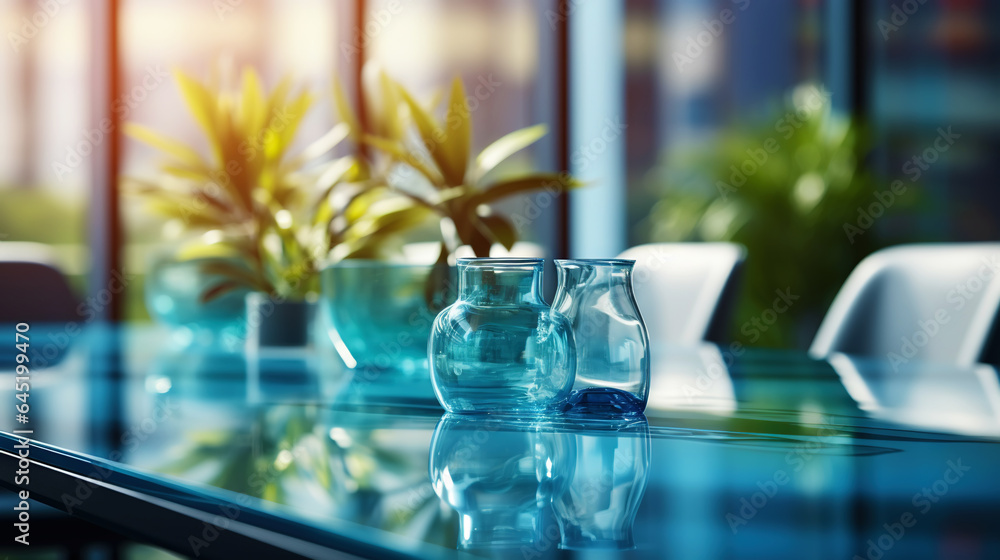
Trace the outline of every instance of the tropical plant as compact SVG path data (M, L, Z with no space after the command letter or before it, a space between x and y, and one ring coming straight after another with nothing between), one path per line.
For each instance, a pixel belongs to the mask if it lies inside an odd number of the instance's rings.
M796 346L808 339L837 290L854 266L879 245L874 232L852 235L845 233L845 225L855 225L859 210L874 202L873 193L886 187L864 165L870 150L863 125L831 110L828 97L814 85L796 87L785 104L763 125L736 127L723 133L710 144L668 157L645 178L647 188L662 193L639 233L654 241L731 241L746 245L749 254L744 271L744 295L739 303L733 336L744 343L774 346ZM762 313L774 304L777 289L797 297L778 321L766 325L759 322Z
M307 90L292 94L291 82L287 78L267 94L255 70L244 69L241 89L228 88L216 75L205 84L177 70L174 75L185 102L209 143L210 153L206 159L195 149L138 124L128 123L124 132L166 154L158 180L126 179L126 188L146 198L152 210L168 219L169 226L207 232L202 240L184 247L178 258L220 257L206 261L206 272L225 278L222 282L208 288L201 297L206 301L234 289L246 288L297 299L317 289L317 277L322 261L339 236L329 234L332 220L340 214L331 205L331 192L338 183L356 178L361 170L351 155L310 167L347 137L347 125L338 125L295 156L289 153L300 124L315 100Z
M439 119L407 90L384 73L366 72L369 78L365 85L369 122L364 127L348 102L341 86L335 86L335 102L342 119L351 128L350 136L373 151L381 172L369 175L379 179L366 190L367 196L384 190L397 195L385 203L389 211L370 214L376 227L408 228L432 218L440 223L441 245L438 262L443 264L460 245L468 245L477 256L489 256L490 247L496 242L510 250L519 235L511 221L494 211L491 205L505 198L542 189L561 192L581 185L564 173L536 173L490 180L493 170L506 159L542 138L546 133L545 125L537 125L512 132L495 141L476 156L471 153L472 117L462 81L457 76L453 81L443 120ZM357 254L357 248L344 248L346 256ZM371 240L355 239L362 247ZM411 122L416 134L407 133Z
M580 185L564 173L533 173L519 177L487 180L499 163L545 136L545 126L532 126L503 136L473 158L471 152L472 117L461 80L455 79L442 123L386 73L365 71L366 119L359 119L339 84L334 85L334 102L343 121L296 156L288 154L299 125L314 101L307 90L290 97L291 87L287 78L267 94L253 69L243 70L241 89L226 88L216 76L204 84L180 72L174 72L185 101L209 142L211 157L203 158L195 149L137 124L128 124L125 132L167 154L159 180L128 179L127 187L148 199L151 209L187 229L205 231L205 237L181 250L179 258L220 257L205 261L205 272L225 278L202 293L204 302L241 287L298 299L318 289L318 272L328 259L390 257L402 236L420 226L437 221L441 235L438 274L459 245L469 245L477 256L487 256L493 242L511 248L517 239L517 230L509 220L491 210L491 205L504 198L544 188L556 193ZM357 154L315 164L348 137L354 142Z

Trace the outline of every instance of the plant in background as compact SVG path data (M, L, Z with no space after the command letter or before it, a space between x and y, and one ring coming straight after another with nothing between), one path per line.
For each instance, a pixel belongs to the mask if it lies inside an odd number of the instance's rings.
M369 80L365 89L372 117L364 130L339 86L335 88L335 100L342 118L349 126L355 140L373 150L381 171L378 185L372 185L365 191L368 196L384 190L396 195L386 204L391 213L375 212L368 218L380 223L409 227L432 218L440 224L441 246L438 262L445 265L449 256L461 245L468 245L477 256L489 256L490 247L497 242L509 250L517 240L517 230L508 219L492 210L491 205L505 198L542 189L561 192L581 185L564 173L532 173L520 176L489 180L492 171L507 158L537 141L547 133L544 125L537 125L512 132L495 141L474 158L471 152L472 120L462 80L456 77L453 81L443 120L439 120L404 88L383 73L377 73L378 78ZM356 254L356 249L345 249L345 256ZM410 123L414 125L416 134L407 134ZM353 240L364 245L366 240Z
M334 223L344 212L332 205L332 192L337 185L358 179L364 170L351 155L310 167L344 140L348 133L347 125L338 125L296 156L289 153L300 124L313 103L313 97L307 90L292 94L290 81L286 78L268 94L253 69L242 71L242 87L235 91L216 76L206 84L178 71L174 74L187 106L208 141L210 153L206 159L193 148L140 125L129 122L125 133L162 151L168 158L157 181L129 178L125 186L148 200L151 210L167 218L169 227L206 232L201 241L186 246L177 258L190 259L210 257L203 265L205 272L224 279L203 291L202 301L208 301L230 291L245 288L295 300L318 290L318 273L328 252L356 222L353 215L334 232Z
M205 272L224 279L201 294L205 302L235 289L249 289L296 300L318 290L318 273L327 261L354 258L387 259L398 254L404 236L421 226L436 222L441 233L440 266L427 286L436 285L449 256L461 245L469 245L477 256L487 256L493 242L510 249L518 238L513 223L491 210L490 205L507 197L540 189L559 192L579 185L565 174L535 173L490 181L486 179L500 162L545 136L544 126L529 127L503 136L474 158L471 154L471 115L461 81L455 78L443 123L413 99L412 95L382 72L365 71L366 119L364 124L352 110L341 87L335 85L335 103L343 121L295 157L289 154L298 127L314 100L305 90L293 96L288 79L266 94L255 71L246 68L238 92L220 85L217 77L204 84L180 72L174 72L185 101L209 142L211 156L205 159L195 149L137 124L127 124L126 133L164 152L169 158L161 167L162 177L155 181L129 178L126 186L148 200L152 210L185 229L205 232L201 240L182 249L179 259L211 258L202 265ZM347 137L353 141L361 157L352 155L317 163Z
M654 206L644 227L652 241L730 241L746 245L749 254L744 273L744 295L738 308L733 337L751 345L794 346L806 341L845 278L861 259L877 248L872 233L848 237L844 224L855 224L859 209L868 207L875 192L886 187L863 166L870 151L862 126L831 111L828 97L812 84L796 87L786 107L763 127L744 127L725 132L712 145L670 158L645 179L651 188L662 188L662 199ZM761 314L775 303L776 289L798 297L772 325L762 323Z

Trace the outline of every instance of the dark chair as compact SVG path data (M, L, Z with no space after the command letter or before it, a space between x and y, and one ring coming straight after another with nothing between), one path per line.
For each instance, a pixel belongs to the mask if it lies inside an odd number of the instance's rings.
M14 324L22 322L49 323L63 323L80 320L77 301L65 277L59 270L49 247L38 243L2 242L0 246L0 324Z

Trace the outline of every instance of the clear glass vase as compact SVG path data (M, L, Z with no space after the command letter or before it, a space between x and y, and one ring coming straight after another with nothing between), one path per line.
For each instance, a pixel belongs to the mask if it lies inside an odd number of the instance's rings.
M458 261L459 287L458 300L436 316L429 344L431 375L436 395L444 408L450 412L540 412L557 408L565 402L571 391L575 366L572 332L568 320L560 313L552 311L541 297L543 259L505 258L471 258Z
M556 260L559 281L553 308L569 319L574 333L576 360L576 377L567 410L574 412L633 415L643 413L648 399L650 378L650 363L648 334L637 306L632 287L632 273L634 261L613 259L582 259L578 260Z

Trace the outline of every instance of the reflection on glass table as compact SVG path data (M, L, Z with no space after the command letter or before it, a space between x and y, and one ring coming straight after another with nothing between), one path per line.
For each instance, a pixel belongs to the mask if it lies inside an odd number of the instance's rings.
M619 420L550 419L542 421L527 421L509 417L465 416L446 414L437 425L430 449L430 477L437 496L459 514L459 549L516 549L540 554L556 546L569 550L608 549L626 550L635 548L632 526L644 492L649 471L650 445L648 422L642 417ZM557 526L548 521L554 516Z
M508 423L489 416L465 422L446 416L415 377L369 376L335 366L325 357L263 356L255 369L238 353L164 352L162 332L128 328L118 334L122 363L117 373L108 369L109 342L99 330L84 336L60 365L39 372L33 385L33 475L52 461L51 479L32 485L32 495L61 505L59 477L71 477L70 493L82 479L95 492L118 488L130 499L147 495L145 504L169 504L169 512L199 511L209 520L223 508L238 507L247 539L269 534L329 550L351 548L357 556L383 558L443 557L581 558L609 554L625 559L801 557L804 550L821 559L862 557L905 512L919 521L891 546L891 557L1000 558L1000 541L991 522L1000 515L1000 414L996 406L996 371L988 367L963 368L913 363L894 371L888 363L851 359L852 368L794 353L747 350L739 355L715 346L651 349L652 390L644 421L619 425L562 417ZM108 527L130 526L140 506L101 510L102 500L85 500L74 511ZM132 525L134 538L176 538L174 551L193 557L178 521ZM0 462L16 457L16 436L0 433ZM0 387L0 415L13 415L11 387ZM0 463L0 482L12 486L10 462ZM221 540L198 557L225 557ZM936 500L917 498L927 488Z
M544 537L544 520L549 510L554 488L566 471L565 464L566 454L560 447L560 434L545 433L537 423L519 422L516 418L466 417L451 414L443 416L435 431L430 450L429 473L436 494L459 514L459 549L519 548L541 541Z
M650 440L648 423L644 417L615 420L576 420L566 429L568 464L568 483L559 490L554 498L555 509L561 532L560 548L575 550L600 549L617 549L626 550L635 548L633 524L645 491L650 468Z
M995 367L983 364L952 367L952 375L941 375L941 366L913 361L902 371L895 371L895 367L887 367L884 362L836 353L829 357L829 362L839 376L848 392L862 410L871 417L936 431L945 430L958 434L1000 436L1000 383Z

